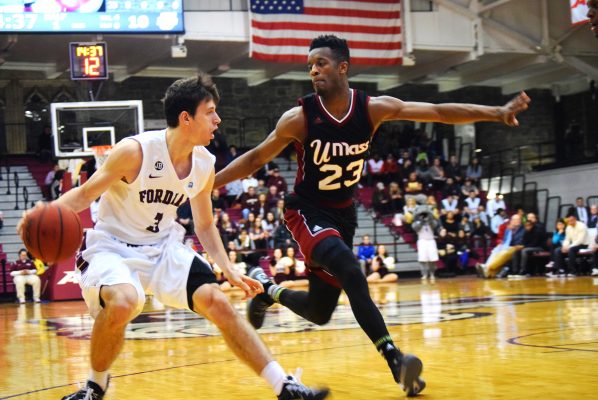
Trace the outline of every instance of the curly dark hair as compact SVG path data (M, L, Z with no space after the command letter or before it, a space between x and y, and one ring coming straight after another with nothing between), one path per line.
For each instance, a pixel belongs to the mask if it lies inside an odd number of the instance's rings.
M336 63L345 61L350 63L350 51L346 40L338 37L334 35L321 35L311 41L310 47L310 51L314 49L319 48L327 47L331 49Z

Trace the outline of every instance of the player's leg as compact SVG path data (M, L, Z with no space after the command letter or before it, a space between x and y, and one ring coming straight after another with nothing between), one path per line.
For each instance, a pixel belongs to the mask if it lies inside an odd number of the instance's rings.
M311 259L331 273L340 283L350 302L353 312L358 323L374 344L376 348L386 359L396 382L401 384L409 396L417 395L425 386L424 381L419 378L423 365L417 357L401 353L394 344L379 310L370 296L366 278L361 272L359 264L350 248L339 236L329 236L320 242L311 253Z
M84 388L68 396L63 397L63 400L81 400L91 398L99 400L103 398L109 384L109 369L120 353L123 346L126 326L141 310L138 292L135 286L127 283L108 286L102 286L99 292L98 301L103 308L96 314L91 336L90 357L91 368L88 381Z
M306 387L292 377L285 374L283 369L273 358L269 350L248 322L236 312L228 299L218 287L210 267L206 262L197 257L193 261L187 285L189 308L199 314L203 315L217 326L229 348L234 352L236 356L270 384L279 399L289 400L299 398L310 400L324 399L328 394L328 389L311 389Z

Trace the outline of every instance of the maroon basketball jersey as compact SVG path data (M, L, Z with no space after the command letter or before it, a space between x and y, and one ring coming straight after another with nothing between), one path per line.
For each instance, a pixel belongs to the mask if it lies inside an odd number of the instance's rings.
M350 205L353 197L354 190L360 180L369 148L373 130L367 109L369 98L363 91L351 89L351 99L348 113L340 121L332 116L325 108L319 96L315 92L300 99L298 103L302 106L306 123L307 135L303 143L296 143L298 163L298 170L295 185L295 192L302 197L317 202L318 204L338 207Z

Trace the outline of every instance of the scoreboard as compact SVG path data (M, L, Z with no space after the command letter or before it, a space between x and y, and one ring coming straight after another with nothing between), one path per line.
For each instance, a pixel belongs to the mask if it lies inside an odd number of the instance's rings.
M105 42L96 42L92 43L69 43L71 78L73 80L97 80L108 79L107 52L107 47Z

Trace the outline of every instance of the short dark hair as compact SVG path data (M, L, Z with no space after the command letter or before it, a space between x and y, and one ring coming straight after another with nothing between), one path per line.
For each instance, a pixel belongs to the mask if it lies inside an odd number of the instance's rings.
M178 119L181 112L186 111L193 116L199 104L206 99L214 100L217 104L220 98L216 85L212 81L209 75L200 72L197 76L189 78L176 80L167 90L163 99L165 116L168 127L175 128L179 125Z
M322 35L312 40L309 50L326 47L330 48L333 54L334 58L337 63L345 61L350 63L350 51L346 40L338 37L334 35Z

